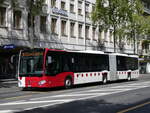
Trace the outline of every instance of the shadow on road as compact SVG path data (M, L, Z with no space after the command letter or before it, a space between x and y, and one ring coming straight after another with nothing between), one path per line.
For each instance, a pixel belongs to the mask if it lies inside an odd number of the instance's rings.
M123 110L127 109L145 102L150 101L150 99L144 100L144 101L132 104L114 103L116 102L112 103L108 102L102 99L100 100L96 100L92 99L94 100L89 99L91 100L76 101L64 104L57 105L49 107L42 108L38 108L33 110L29 110L21 112L14 112L17 113L116 113ZM144 112L142 107L140 108L134 109L124 113L149 113L149 110L146 111L145 109Z
M56 91L67 90L74 89L83 88L95 86L101 85L99 86L106 86L110 84L119 83L117 84L121 83L119 84L123 83L127 83L135 81L139 81L136 79L135 79L130 81L124 80L113 81L106 83L108 84L103 84L102 82L90 83L78 85L73 86L72 88L66 89L63 87L58 87L54 88L56 87L52 88L24 88L23 91L34 91L45 92Z

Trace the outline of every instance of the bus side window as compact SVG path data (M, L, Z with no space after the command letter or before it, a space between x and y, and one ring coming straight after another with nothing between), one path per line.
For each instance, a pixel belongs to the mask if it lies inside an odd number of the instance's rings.
M68 55L63 55L63 61L62 59L63 65L62 69L63 67L63 72L71 71L72 69L72 61L71 57L67 56Z
M50 75L54 76L55 75L58 73L60 73L61 68L59 67L61 67L60 64L60 56L56 54L48 54L47 59L46 66L47 74Z

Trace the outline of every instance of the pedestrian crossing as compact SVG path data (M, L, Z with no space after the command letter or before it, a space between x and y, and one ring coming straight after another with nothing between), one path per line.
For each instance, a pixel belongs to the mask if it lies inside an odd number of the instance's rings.
M92 87L87 90L86 88L82 90L78 91L70 92L64 92L60 94L54 95L54 94L50 96L42 96L41 94L41 97L21 100L17 101L4 103L0 103L0 113L12 113L18 111L28 110L40 107L45 107L52 106L60 104L67 103L80 100L90 99L96 97L106 96L107 95L119 93L129 91L143 88L150 87L150 82L148 81L144 81L146 82L127 83L116 86L104 87L103 88L98 86L97 86L93 88ZM72 88L71 90L73 90Z

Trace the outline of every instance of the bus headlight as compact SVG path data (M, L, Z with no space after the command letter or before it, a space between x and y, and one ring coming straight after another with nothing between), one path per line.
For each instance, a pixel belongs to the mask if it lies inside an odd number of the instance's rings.
M46 81L44 80L41 81L37 84L42 85L46 83Z

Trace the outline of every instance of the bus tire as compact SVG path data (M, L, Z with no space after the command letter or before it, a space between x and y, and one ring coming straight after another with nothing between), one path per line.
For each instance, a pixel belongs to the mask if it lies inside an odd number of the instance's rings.
M127 80L130 81L131 81L131 75L129 73Z
M72 86L72 79L68 77L68 78L65 79L64 85L66 89L73 87Z
M105 84L107 83L107 75L103 75L102 81L104 85Z

